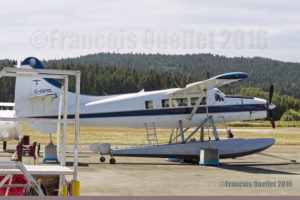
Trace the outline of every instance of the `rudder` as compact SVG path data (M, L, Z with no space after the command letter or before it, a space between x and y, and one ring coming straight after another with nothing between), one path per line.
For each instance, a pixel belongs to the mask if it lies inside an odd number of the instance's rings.
M53 117L57 118L61 84L53 79L47 79L31 77L16 77L15 94L15 106L16 116L24 118L29 117L35 117L42 118ZM37 131L47 133L53 133L57 131L57 124L52 124L33 122L26 122L26 125ZM31 69L29 68L38 69L44 69L44 68L39 60L33 57L29 57L24 60L21 64L20 68L24 68Z

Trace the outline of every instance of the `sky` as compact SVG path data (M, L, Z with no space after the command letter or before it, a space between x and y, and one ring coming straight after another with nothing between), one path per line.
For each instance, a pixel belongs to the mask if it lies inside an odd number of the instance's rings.
M41 0L37 1L31 0L0 1L0 59L24 59L30 55L42 59L56 59L84 55L101 52L132 53L152 53L171 54L208 53L234 57L239 56L250 57L259 56L289 62L300 62L300 1L292 0L277 1L271 0L227 0L221 1L211 0L207 1L195 0L153 0L149 1L131 0L74 0L70 1L54 0Z

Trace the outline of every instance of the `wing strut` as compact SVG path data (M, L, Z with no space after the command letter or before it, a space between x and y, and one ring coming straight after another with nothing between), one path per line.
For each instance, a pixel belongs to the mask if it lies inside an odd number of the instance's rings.
M194 107L188 119L191 120L192 120L192 119L198 108L200 104L203 99L203 98L207 96L207 91L206 89L202 91L201 90L200 95L198 99L195 106Z
M197 131L208 123L210 122L210 125L211 123L213 129L213 133L215 137L215 141L216 139L218 142L219 138L215 124L212 116L208 116L205 120L203 120L195 130L184 140L185 143L189 141L191 137L197 133Z

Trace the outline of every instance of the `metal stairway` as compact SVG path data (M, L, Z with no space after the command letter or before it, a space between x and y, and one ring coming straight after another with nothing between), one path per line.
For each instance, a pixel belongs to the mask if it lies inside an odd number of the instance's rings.
M154 122L153 123L149 125L146 122L145 125L147 135L147 139L148 143L149 146L156 145L158 144L157 133L156 135L156 130ZM151 131L152 129L152 133Z

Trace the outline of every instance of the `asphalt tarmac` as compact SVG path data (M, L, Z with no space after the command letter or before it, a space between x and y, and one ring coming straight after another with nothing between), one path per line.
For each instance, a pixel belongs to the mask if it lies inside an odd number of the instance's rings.
M172 162L168 162L164 159L158 158L138 158L116 157L116 164L108 164L109 157L106 157L106 162L100 163L98 154L93 154L88 151L88 146L80 146L81 152L79 156L79 171L78 171L81 188L80 192L81 196L101 196L105 195L124 196L193 196L248 195L284 195L300 195L300 163L294 163L289 160L294 159L300 161L300 146L285 146L275 145L263 152L275 156L283 157L288 160L262 155L257 154L233 159L222 159L220 167L212 166L200 166L197 164L185 164ZM8 160L11 154L3 152L0 155L0 160ZM72 153L67 153L67 165L71 166L73 160ZM67 177L70 181L73 177Z

